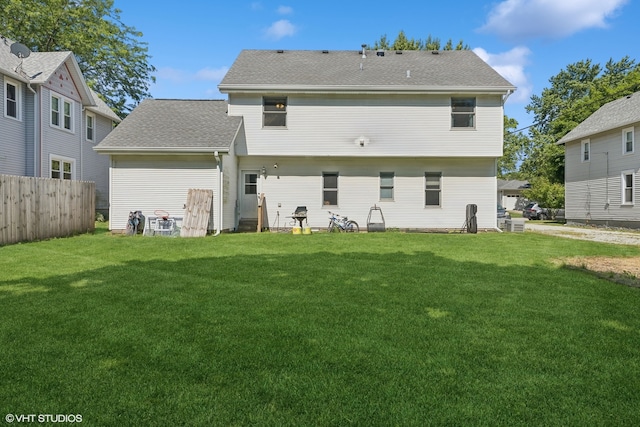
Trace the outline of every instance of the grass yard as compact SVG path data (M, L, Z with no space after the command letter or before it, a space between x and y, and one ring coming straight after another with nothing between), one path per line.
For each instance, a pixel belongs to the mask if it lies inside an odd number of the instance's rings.
M639 256L640 248L593 243L532 233L442 234L371 233L326 235L232 234L196 239L112 236L102 227L93 235L0 247L0 414L79 414L87 426L262 425L295 426L549 425L640 425L640 290L607 281L583 271L558 266L553 260L569 256Z

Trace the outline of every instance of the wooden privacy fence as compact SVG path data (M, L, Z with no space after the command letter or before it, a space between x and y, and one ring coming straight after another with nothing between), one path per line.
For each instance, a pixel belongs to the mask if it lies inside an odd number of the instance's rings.
M95 230L95 183L92 182L0 175L0 245L66 236Z

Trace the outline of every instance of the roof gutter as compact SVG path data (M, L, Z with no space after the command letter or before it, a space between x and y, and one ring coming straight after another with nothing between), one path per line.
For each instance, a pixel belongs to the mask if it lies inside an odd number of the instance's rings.
M442 86L428 86L416 87L415 85L411 86L370 85L366 86L350 85L346 86L324 85L311 86L299 85L242 85L222 84L218 86L221 93L263 93L271 91L279 93L332 93L365 94L369 93L376 94L395 94L399 93L412 94L439 93L473 93L502 94L507 96L514 92L516 88L512 86L478 87Z
M228 152L228 148L196 148L148 147L143 148L139 147L100 147L99 145L93 148L95 152L114 155L123 154L121 155L140 154L174 155L183 155L204 154L208 155L212 153L212 151L217 152Z

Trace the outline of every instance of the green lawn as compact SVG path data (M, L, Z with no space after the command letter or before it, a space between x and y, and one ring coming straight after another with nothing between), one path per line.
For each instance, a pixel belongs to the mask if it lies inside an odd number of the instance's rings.
M638 256L640 248L600 244L529 233L443 234L408 234L400 233L288 235L284 234L231 234L195 239L112 236L102 227L93 235L0 247L0 414L81 414L83 426L262 425L293 426L488 425L640 425L640 290L615 284L580 271L558 267L551 260L564 256Z

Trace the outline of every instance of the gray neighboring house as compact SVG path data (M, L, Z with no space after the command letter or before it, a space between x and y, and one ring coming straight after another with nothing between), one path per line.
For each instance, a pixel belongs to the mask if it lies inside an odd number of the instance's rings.
M96 183L96 209L105 213L108 211L109 195L109 160L92 150L113 128L114 123L120 122L120 118L88 87L72 52L32 52L26 57L20 58L10 51L15 42L0 36L0 98L2 102L0 109L0 174L91 181Z
M640 185L640 148L635 140L635 133L640 127L640 91L604 105L557 142L565 145L565 214L567 222L574 223L640 228L640 206L638 186Z
M326 228L330 211L349 216L365 228L370 207L381 206L388 228L458 229L466 222L466 204L477 204L478 228L496 228L496 164L503 151L503 104L516 88L471 51L380 51L242 50L218 88L228 96L228 101L161 101L143 103L95 149L111 157L111 230L125 230L129 210L141 210L151 216L157 208L182 217L188 188L212 189L215 195L210 229L233 230L257 220L259 195L265 195L263 224L276 228L291 224L291 215L298 206L306 206L310 228Z
M522 191L530 188L530 185L528 181L516 180L507 180L497 179L498 195L498 204L499 204L508 210L522 210L526 203L526 199L522 196Z

